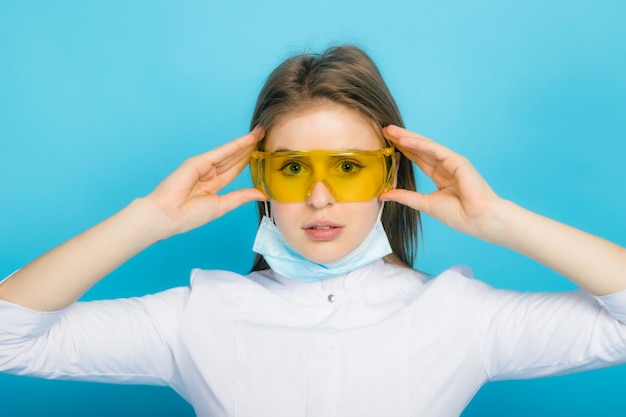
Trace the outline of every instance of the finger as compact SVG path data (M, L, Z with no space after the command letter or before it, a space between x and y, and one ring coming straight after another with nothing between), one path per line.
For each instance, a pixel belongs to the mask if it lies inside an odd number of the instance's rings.
M452 150L426 137L394 125L390 125L383 129L383 135L388 139L398 146L408 157L411 155L417 156L426 161L437 161L442 160L451 156L456 155Z
M389 126L383 129L383 135L392 143L409 159L414 163L429 176L440 161L440 155L433 151L430 140L424 137L397 126Z
M190 158L185 162L183 170L189 175L194 177L200 181L217 180L211 186L211 191L216 192L235 178L245 167L249 162L250 155L257 146L257 143L264 133L261 127L256 127L250 133L208 152Z
M413 191L401 189L393 189L383 193L378 197L382 201L393 201L412 208L419 211L422 211L428 214L430 213L428 201L428 195Z
M384 126L383 131L386 137L399 138L404 136L420 138L424 139L431 140L431 139L402 127L395 125L389 125L385 127Z
M219 167L223 169L228 169L235 165L241 165L241 162L248 159L249 155L256 147L258 142L262 139L264 132L260 126L256 126L251 132L212 150L192 158L198 162L198 167L200 174L204 174L203 167L209 172L214 167Z
M240 162L243 158L247 164L251 152L258 147L258 143L264 135L264 131L260 126L256 126L249 134L241 138L237 139L226 145L235 145L225 151L232 153L228 154L223 154L215 153L215 157L219 158L215 165L218 167L229 167ZM253 136L253 141L248 140L248 136ZM240 145L238 149L235 146Z
M242 205L252 201L262 201L267 200L263 193L256 189L252 188L246 188L233 191L220 196L217 212L218 217L223 215L241 206Z
M249 156L256 147L258 141L262 138L264 133L262 127L258 126L249 133L208 152L187 159L179 168L173 171L156 189L173 191L177 194L194 193L193 189L204 194L215 194L234 179L244 168L249 161ZM190 188L181 189L181 184Z
M179 231L183 232L200 227L224 215L242 205L248 202L257 200L264 200L265 198L261 192L252 188L247 188L233 191L222 196L210 195L197 196L182 208L177 206L176 213L172 216L180 219L180 224Z
M412 161L427 175L432 179L435 173L443 177L451 178L459 167L467 164L468 161L462 156L454 152L448 148L430 139L395 125L391 125L383 129L383 134L402 151L403 154Z

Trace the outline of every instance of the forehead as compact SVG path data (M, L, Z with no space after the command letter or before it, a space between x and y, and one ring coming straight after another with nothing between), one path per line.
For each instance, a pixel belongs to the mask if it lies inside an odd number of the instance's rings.
M342 106L335 105L321 107L286 115L282 118L267 132L265 146L266 151L289 150L310 150L314 149L335 150L344 150L348 149L361 150L381 149L384 145L384 141L381 131L374 123L355 111Z

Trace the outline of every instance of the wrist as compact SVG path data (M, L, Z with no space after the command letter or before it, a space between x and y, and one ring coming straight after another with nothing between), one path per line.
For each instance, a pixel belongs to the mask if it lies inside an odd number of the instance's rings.
M120 214L126 217L130 225L132 225L129 229L137 236L141 236L143 242L141 246L147 247L157 242L168 238L176 233L171 220L150 198L142 197L132 201Z
M499 197L491 203L489 212L482 222L480 229L480 234L483 239L493 243L509 247L511 246L511 240L514 234L515 225L519 220L522 208L511 201Z

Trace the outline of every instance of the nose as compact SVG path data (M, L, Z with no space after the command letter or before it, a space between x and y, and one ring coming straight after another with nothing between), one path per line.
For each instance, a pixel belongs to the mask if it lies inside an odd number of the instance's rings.
M307 204L315 208L322 208L328 205L334 204L336 202L334 197L330 191L324 183L318 180L314 185L307 200Z

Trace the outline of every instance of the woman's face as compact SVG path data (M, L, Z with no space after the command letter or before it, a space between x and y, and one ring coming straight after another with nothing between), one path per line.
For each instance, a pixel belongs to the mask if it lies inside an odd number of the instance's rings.
M323 183L317 182L314 186L308 199L304 202L290 203L271 201L271 208L276 225L290 246L303 256L317 263L329 263L339 260L359 246L375 224L381 204L377 198L362 202L337 202ZM383 148L385 143L382 134L373 123L357 112L339 105L331 105L311 109L282 117L266 134L265 151L289 150L293 151L310 150L375 150Z

